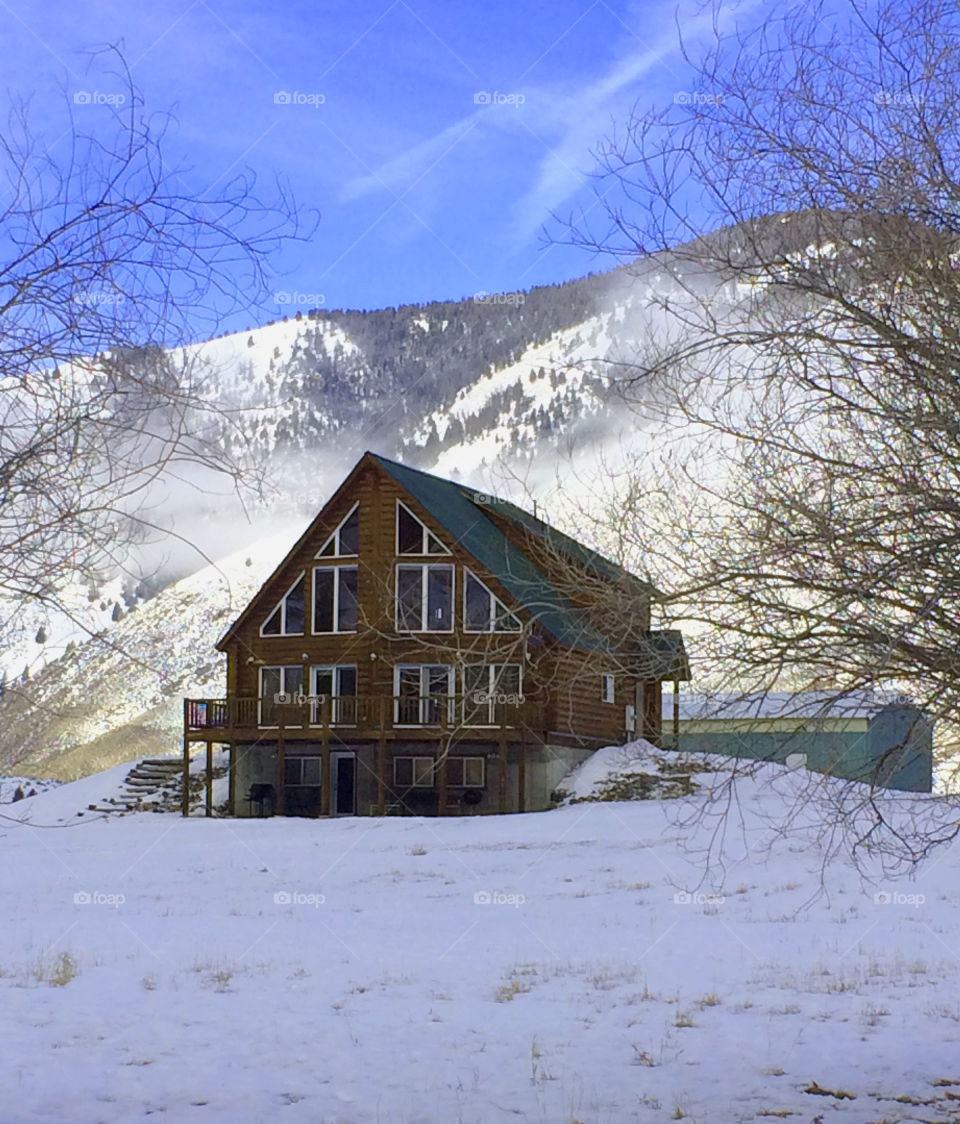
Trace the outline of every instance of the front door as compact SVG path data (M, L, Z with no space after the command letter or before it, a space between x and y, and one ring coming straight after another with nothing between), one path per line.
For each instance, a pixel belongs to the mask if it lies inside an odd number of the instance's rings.
M354 752L331 752L331 806L330 811L332 816L354 815L356 810L356 757Z

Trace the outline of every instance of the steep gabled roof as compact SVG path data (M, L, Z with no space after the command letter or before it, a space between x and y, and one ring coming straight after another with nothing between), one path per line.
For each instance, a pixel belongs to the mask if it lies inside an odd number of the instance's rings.
M372 463L392 478L436 523L509 593L519 607L532 616L547 634L563 645L582 651L613 651L615 646L588 624L585 612L568 600L530 556L509 537L484 503L469 488L367 451L287 555L299 550L324 518L327 511L341 500L365 465ZM547 540L556 548L609 580L636 579L608 560L514 505L496 500L496 514ZM252 611L256 597L216 644L220 649ZM287 562L285 558L265 585L269 585ZM672 661L665 652L664 665Z
M374 454L367 454L419 503L486 571L497 579L523 609L532 615L550 636L562 644L582 650L602 650L609 647L607 640L588 626L584 614L558 591L541 570L501 529L464 485L449 481Z

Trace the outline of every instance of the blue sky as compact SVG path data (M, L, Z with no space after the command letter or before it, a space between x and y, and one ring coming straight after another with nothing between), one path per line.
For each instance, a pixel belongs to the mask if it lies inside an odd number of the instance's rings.
M276 290L294 294L293 304L357 308L461 297L568 279L613 264L557 242L565 237L563 223L550 219L588 208L599 218L591 184L592 150L635 105L666 105L690 83L676 44L678 25L692 43L709 31L710 18L699 3L616 0L488 1L482 4L428 0L360 0L352 4L293 0L274 6L242 0L178 0L162 3L107 0L79 3L0 0L7 98L30 97L32 122L53 142L62 131L63 101L87 93L91 102L72 106L82 127L96 129L101 98L123 88L99 64L90 69L86 49L120 42L150 111L172 109L177 119L167 146L195 190L214 189L245 167L265 182L284 176L301 206L318 209L322 218L309 245L291 245L276 258ZM290 310L268 300L260 323Z

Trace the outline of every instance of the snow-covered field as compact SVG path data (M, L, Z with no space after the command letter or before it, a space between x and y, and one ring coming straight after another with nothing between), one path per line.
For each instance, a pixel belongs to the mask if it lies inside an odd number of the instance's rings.
M863 881L845 862L831 862L822 879L813 800L781 837L771 829L811 777L769 765L737 781L722 861L704 872L699 853L718 827L710 817L681 830L677 821L707 807L705 792L718 775L701 773L697 793L674 800L574 804L543 814L442 819L210 820L154 815L77 819L74 813L119 781L126 766L37 796L2 814L29 814L30 825L0 819L5 866L0 888L0 1053L4 1075L0 1121L85 1124L142 1120L361 1124L486 1124L503 1121L585 1124L683 1119L720 1123L781 1117L801 1121L957 1121L960 1102L960 848L941 851L911 882ZM600 757L566 787L581 795L608 772ZM620 769L650 757L616 750ZM903 796L903 812L935 798Z

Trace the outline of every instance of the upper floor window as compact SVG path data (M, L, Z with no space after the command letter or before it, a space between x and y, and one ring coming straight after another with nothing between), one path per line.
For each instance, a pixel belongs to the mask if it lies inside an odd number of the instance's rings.
M614 703L615 699L615 681L614 674L602 674L601 693L601 698L604 703Z
M515 632L521 630L521 623L486 586L468 570L464 570L464 595L463 618L465 632Z
M320 567L314 568L313 633L357 632L358 623L358 566L340 566Z
M397 501L396 510L396 554L401 555L430 555L449 554L450 552L439 540L401 501Z
M453 608L454 566L447 564L399 564L397 569L396 626L399 631L411 631L450 632L453 628Z
M357 556L359 539L359 503L355 505L322 547L315 557L348 557Z
M278 724L277 705L282 704L293 704L303 693L304 686L302 665L288 665L284 666L265 666L260 668L260 683L259 724L263 726L274 726Z
M260 636L303 635L305 626L305 574L301 573L294 583L261 626Z
M520 664L465 665L463 669L463 720L465 725L493 725L503 721L511 722L516 714L515 708L523 702L522 685L522 669Z

